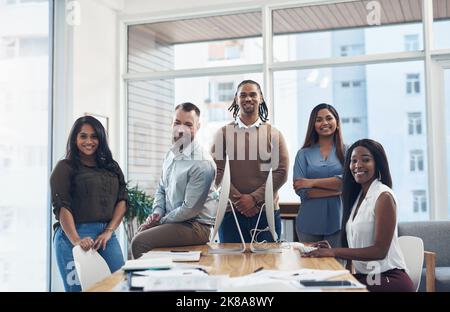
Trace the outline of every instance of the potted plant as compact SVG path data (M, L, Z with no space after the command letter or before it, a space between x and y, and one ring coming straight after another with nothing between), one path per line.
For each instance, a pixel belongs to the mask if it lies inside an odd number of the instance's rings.
M147 216L151 213L153 204L153 197L146 194L144 190L140 189L138 185L130 188L127 183L128 199L128 207L123 220L128 242L128 246L131 247L131 241L135 235L139 226L146 220Z

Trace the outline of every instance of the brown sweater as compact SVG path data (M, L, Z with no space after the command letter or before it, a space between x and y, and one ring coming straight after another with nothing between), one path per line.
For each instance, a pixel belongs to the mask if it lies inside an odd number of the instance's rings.
M277 129L266 123L262 123L259 127L253 127L248 129L240 128L233 122L223 127L216 133L212 148L212 154L217 166L216 185L220 185L223 175L225 164L226 155L228 155L230 164L231 182L230 199L234 202L236 199L232 195L248 194L252 195L256 200L259 207L264 203L265 191L265 184L269 171L272 167L274 196L274 208L279 210L278 201L278 191L287 180L289 161L288 152L285 141L281 133Z

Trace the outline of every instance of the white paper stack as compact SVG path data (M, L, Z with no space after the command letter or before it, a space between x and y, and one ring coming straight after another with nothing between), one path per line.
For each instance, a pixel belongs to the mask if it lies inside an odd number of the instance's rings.
M122 268L122 269L126 271L139 270L160 270L171 269L174 265L171 259L169 258L159 258L145 259L139 258L141 259L133 260L128 260Z
M187 275L183 274L183 275L162 276L156 277L158 276L147 277L146 283L143 290L146 291L216 291L221 288L223 283L226 283L228 276L224 276L218 275L212 276L205 274L199 274Z
M146 253L142 255L143 256L139 259L144 259L165 258L170 259L174 262L196 262L200 261L201 251L150 251Z

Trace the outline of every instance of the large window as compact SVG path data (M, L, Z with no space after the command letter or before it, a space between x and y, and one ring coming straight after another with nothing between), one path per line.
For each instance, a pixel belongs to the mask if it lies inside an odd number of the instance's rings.
M413 51L421 51L423 45L420 39L422 37L421 12L422 1L418 0L405 1L395 0L381 0L376 3L380 5L380 10L366 7L366 2L357 1L282 9L273 11L274 57L275 62L313 59L394 52ZM370 27L378 22L379 27Z
M403 63L382 64L359 66L326 68L276 72L274 76L274 89L275 123L284 135L288 144L292 164L298 149L302 146L304 141L310 113L313 107L322 102L330 103L337 109L342 119L342 127L345 143L349 145L360 138L371 138L380 142L384 147L388 156L395 192L399 202L399 220L414 220L413 207L411 192L420 185L425 191L427 187L427 174L425 157L426 151L426 137L412 139L404 128L399 127L399 116L407 117L407 111L412 107L421 112L425 112L425 101L423 96L413 99L405 95L402 88L404 74L412 69L423 72L423 62L407 62ZM280 196L284 201L296 201L298 199L289 182L282 188ZM347 88L341 85L341 77L352 77L352 81L366 81L360 88ZM420 155L414 154L414 173L410 168L410 150L420 150ZM288 181L292 181L292 172L290 171ZM330 82L326 85L322 84L323 79ZM313 72L316 79L309 79ZM388 71L389 79L383 78ZM415 173L420 170L420 174Z
M245 79L252 79L261 82L261 74L246 74L244 75L184 78L165 80L130 82L128 86L128 96L129 100L128 115L128 179L134 184L138 184L153 195L157 183L161 173L162 161L171 144L171 129L175 106L180 103L188 101L197 105L201 112L201 128L197 135L199 140L205 148L209 148L212 142L212 136L219 128L232 120L232 114L227 110L234 98L224 101L210 100L209 85L221 83L219 81L237 86L239 82ZM156 89L166 90L158 93L151 91Z
M209 17L138 25L129 27L128 36L128 69L129 73L136 72L160 71L192 68L197 68L253 64L262 62L261 13L257 12L216 16Z
M450 49L450 38L449 34L450 30L450 0L433 0L433 9L434 21L433 25L434 47L437 49Z
M128 30L128 73L149 72L163 75L170 71L175 78L171 79L143 79L128 82L128 179L134 184L138 184L152 194L160 175L163 157L171 145L171 125L174 107L180 103L188 101L197 105L201 111L201 128L198 134L199 139L208 149L212 139L212 134L233 118L228 109L233 100L236 86L244 79L253 79L262 82L262 75L258 73L250 73L240 69L248 65L262 62L261 13L255 12L238 14L215 16L130 26ZM189 69L201 70L206 67L230 67L239 68L238 74L216 74L212 76L206 74L188 78L182 77L177 78L178 70Z
M48 245L49 209L47 199L48 194L49 106L49 46L51 42L49 38L49 1L20 1L0 1L0 161L0 246L0 291L47 291ZM9 5L21 3L20 6Z
M401 221L426 219L442 208L429 206L429 202L442 203L444 195L433 189L428 189L429 179L436 176L436 167L428 168L428 158L440 152L439 145L429 145L427 141L435 135L427 132L427 121L436 119L435 115L427 116L427 105L438 105L433 97L428 104L425 99L426 89L434 83L432 75L425 75L424 67L438 57L446 57L440 48L450 48L449 36L450 0L433 0L434 15L432 59L425 58L424 43L430 34L423 31L423 19L427 20L422 11L423 0L381 0L377 1L340 1L318 4L273 4L251 12L246 9L240 13L206 16L151 23L135 24L128 26L128 71L124 81L128 84L129 135L133 139L133 122L141 122L147 126L135 131L140 141L135 146L130 138L128 162L131 178L136 171L145 172L144 168L131 168L134 161L146 163L134 156L148 153L139 143L152 136L170 139L167 130L152 130L143 116L148 108L140 106L144 96L152 99L154 107L162 108L149 115L160 117L158 123L170 124L170 110L180 101L192 100L201 106L203 129L218 127L232 118L226 109L231 103L237 83L245 76L254 77L259 81L269 82L265 90L269 106L269 121L282 131L287 140L292 164L297 150L302 146L310 111L317 104L327 102L333 104L341 115L345 143L350 144L359 138L372 138L381 142L388 153L396 194L399 201L399 217ZM299 202L292 188L292 167L287 182L280 192L280 202ZM160 164L155 162L155 172L146 176L149 181L160 174ZM262 33L263 23L272 23L272 34ZM202 134L202 139L207 143L211 133ZM263 42L267 44L268 54L263 54ZM420 215L413 211L418 204ZM263 35L270 35L269 40L263 40ZM160 145L161 150L167 149L167 145Z
M449 68L444 71L445 101L445 120L450 120L450 68ZM449 217L450 215L450 147L450 127L447 122L446 134L447 162L447 173L448 193L447 191L448 199L448 207Z

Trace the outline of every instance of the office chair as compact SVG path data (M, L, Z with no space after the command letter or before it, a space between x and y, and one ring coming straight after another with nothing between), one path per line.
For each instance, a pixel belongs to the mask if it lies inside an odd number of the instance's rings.
M404 257L408 271L408 275L409 275L414 285L415 290L417 293L420 283L421 275L422 271L424 256L424 247L422 239L417 237L411 236L400 236L398 239L400 247Z
M98 282L111 275L110 270L105 260L101 257L99 253L93 249L86 252L78 245L72 249L75 265L76 271L80 282L82 290L84 291Z

